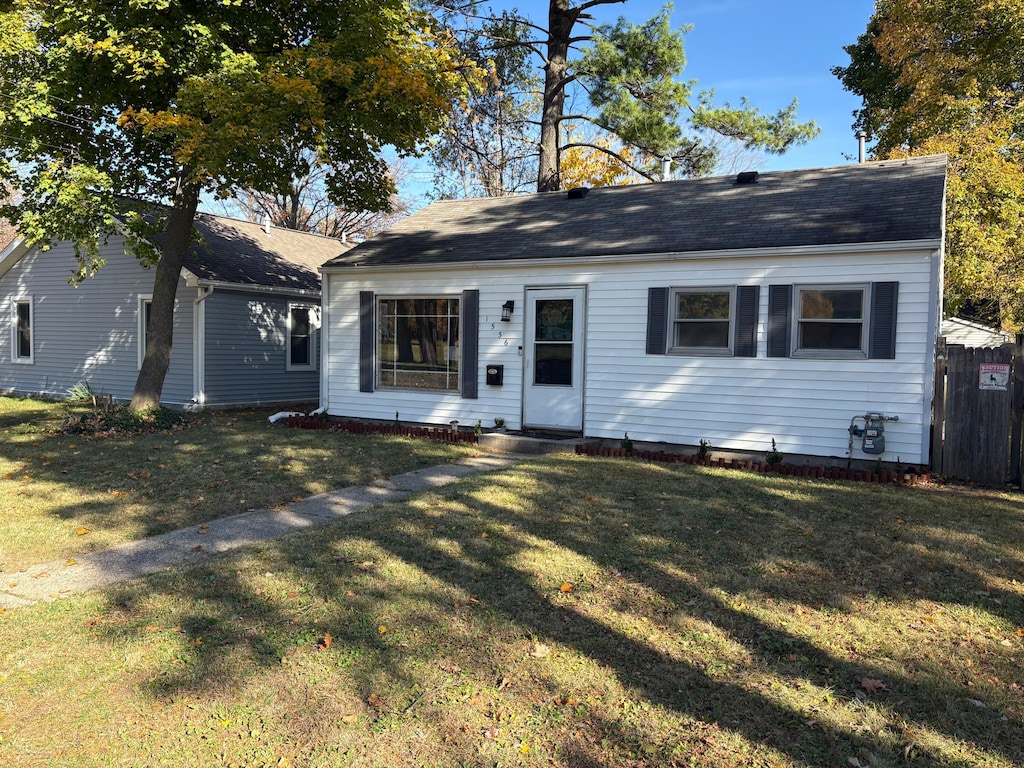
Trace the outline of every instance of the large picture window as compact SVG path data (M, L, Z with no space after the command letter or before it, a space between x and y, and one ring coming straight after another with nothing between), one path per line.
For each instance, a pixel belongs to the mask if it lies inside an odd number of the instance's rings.
M33 306L31 298L15 300L13 304L12 341L12 358L14 362L23 364L32 363L34 359L33 326Z
M838 356L864 356L866 341L865 327L867 287L863 285L840 285L836 286L798 286L796 290L796 336L794 348L797 354Z
M288 349L287 370L311 370L315 368L317 355L315 331L319 326L319 307L305 304L290 304L288 310L288 334L287 343Z
M452 298L434 297L430 298L382 298L378 300L377 380L378 386L387 387L459 391L459 376L460 300Z
M671 302L672 320L671 352L713 354L729 354L732 350L734 307L734 292L732 288L673 289Z

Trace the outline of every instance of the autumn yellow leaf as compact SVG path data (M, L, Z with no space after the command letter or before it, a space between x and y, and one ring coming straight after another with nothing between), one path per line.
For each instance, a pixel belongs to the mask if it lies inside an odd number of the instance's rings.
M565 582L561 585L560 590L561 592L567 594L572 592L574 587L570 582Z
M91 530L85 527L79 527L76 532L76 535L81 536L91 533Z
M342 716L342 722L348 724L352 724L356 723L358 719L358 715L354 713L350 713Z
M77 562L74 558L70 558L64 563L65 567L67 567L72 566L77 564Z
M378 627L378 631L381 635L382 634L386 633L388 631L388 627L385 625L381 625Z
M318 647L322 649L328 649L332 646L333 638L331 634L325 633L323 639L318 643Z

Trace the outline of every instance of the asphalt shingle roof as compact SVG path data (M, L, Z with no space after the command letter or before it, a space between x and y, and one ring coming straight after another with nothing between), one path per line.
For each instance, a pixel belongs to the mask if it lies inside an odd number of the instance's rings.
M346 252L352 246L335 239L272 226L269 236L260 224L201 213L196 216L195 226L203 236L206 246L194 246L186 257L184 267L203 280L276 288L320 291L319 267L325 262Z
M363 242L325 266L426 264L690 252L771 247L787 247L941 239L942 233L946 158L942 155L814 169L760 173L756 183L740 185L734 176L593 189L582 199L570 200L564 192L509 197L435 202L384 233Z

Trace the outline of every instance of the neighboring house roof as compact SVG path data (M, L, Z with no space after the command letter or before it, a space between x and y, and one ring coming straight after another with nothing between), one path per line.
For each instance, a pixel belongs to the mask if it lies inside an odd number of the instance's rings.
M755 183L740 184L734 176L593 189L581 199L570 199L566 192L437 202L417 212L388 231L368 239L324 267L403 265L698 252L740 249L915 241L941 242L942 234L946 159L944 155L805 170L758 173Z
M185 259L184 268L200 282L319 293L321 287L319 268L323 263L342 254L352 247L336 239L310 233L274 227L267 233L262 225L206 213L198 213L193 226L203 235L204 245L193 246ZM23 238L17 238L0 251L0 277L28 252L29 247Z
M352 247L336 239L310 233L274 227L268 232L259 224L203 213L196 215L195 227L202 235L206 245L193 247L183 266L201 281L308 291L320 291L319 267L327 261L344 253Z
M997 346L1013 340L1011 334L1002 331L964 318L954 317L945 319L941 322L941 335L945 337L948 344L962 344L966 346L977 347Z

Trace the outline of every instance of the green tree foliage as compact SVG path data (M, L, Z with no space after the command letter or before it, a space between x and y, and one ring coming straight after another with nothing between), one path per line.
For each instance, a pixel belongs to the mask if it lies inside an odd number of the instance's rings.
M137 408L157 406L170 355L173 305L177 282L192 235L192 223L201 193L227 197L246 189L277 194L322 162L331 164L324 184L332 200L356 210L385 208L393 189L379 150L390 144L401 154L416 152L421 141L440 126L451 102L463 88L462 61L428 15L413 10L405 0L283 0L257 5L241 0L0 0L0 176L22 193L19 204L2 210L32 243L72 240L80 257L72 279L82 280L102 265L99 245L116 232L126 231L129 249L155 269L150 339L131 405ZM164 203L162 207L125 211L125 199ZM163 233L159 251L151 245L154 231Z
M946 311L953 314L965 307L991 308L990 315L1009 331L1024 328L1024 112L1021 101L1024 91L1024 4L1010 0L880 0L866 30L854 44L846 47L851 64L833 70L847 89L861 97L864 106L855 113L855 127L865 130L876 143L874 157L885 158L945 152L950 159L947 207Z
M586 149L606 153L629 171L653 179L659 174L661 157L672 157L681 175L704 175L714 168L721 146L713 137L726 136L746 148L777 154L814 137L818 130L814 123L798 123L795 102L775 114L763 114L745 101L738 107L714 104L713 91L694 93L694 82L680 80L685 64L683 36L686 29L671 29L668 7L647 22L636 24L622 18L611 24L593 24L591 9L623 0L591 0L575 4L568 0L549 0L547 24L541 24L514 10L499 17L489 13L477 14L473 2L463 8L462 24L479 37L484 55L508 56L512 50L527 54L544 71L539 93L523 106L534 110L529 137L535 155L537 191L553 191L561 187L561 153L573 145L566 141L563 123L588 122L599 131ZM499 79L494 87L505 93L528 90L533 81L525 81L519 68L515 82ZM494 35L486 26L500 19L517 19L516 35ZM630 147L629 154L616 152L617 145ZM455 10L446 6L450 24Z

